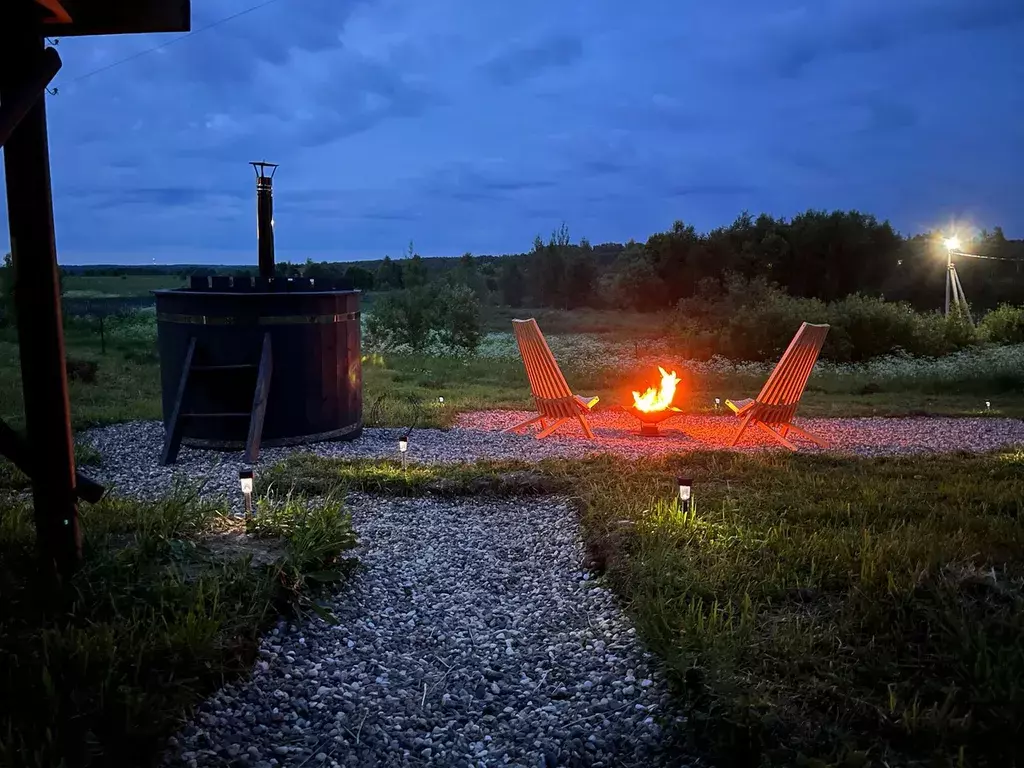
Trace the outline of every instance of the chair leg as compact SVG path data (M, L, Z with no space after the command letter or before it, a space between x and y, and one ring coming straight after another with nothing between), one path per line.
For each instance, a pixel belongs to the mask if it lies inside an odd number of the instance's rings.
M796 446L780 434L761 421L755 421L756 424L760 429L786 447L790 450L795 452L798 448Z
M552 425L535 434L535 439L541 439L547 437L552 433L560 426L568 420L567 416L566 418L560 418L554 421Z
M536 416L506 429L502 430L503 433L514 432L518 431L526 427L539 421L543 423L543 417L539 416Z
M588 420L586 416L580 413L577 417L582 427L583 431L587 438L592 440L596 438L595 437L589 424Z
M820 447L826 449L830 447L827 441L803 429L792 424L789 424L788 428L807 439L816 444Z
M729 446L731 447L735 447L743 433L748 426L752 418L752 413L748 413L746 417L744 417L740 427Z

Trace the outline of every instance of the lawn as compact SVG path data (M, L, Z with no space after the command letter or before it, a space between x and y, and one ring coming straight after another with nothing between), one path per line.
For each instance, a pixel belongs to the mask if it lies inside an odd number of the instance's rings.
M711 750L724 765L1009 766L1019 759L1024 713L1024 590L1024 530L1019 519L1024 496L1024 452L876 460L780 454L758 456L702 453L635 463L611 459L542 461L538 472L523 473L527 465L494 463L451 467L414 466L404 473L394 462L349 462L295 455L264 476L263 487L315 496L345 488L396 494L523 494L559 492L576 499L590 557L624 601L649 647L666 663L678 700L690 716L688 736L698 748ZM682 473L694 478L694 508L683 513L674 499L674 479Z

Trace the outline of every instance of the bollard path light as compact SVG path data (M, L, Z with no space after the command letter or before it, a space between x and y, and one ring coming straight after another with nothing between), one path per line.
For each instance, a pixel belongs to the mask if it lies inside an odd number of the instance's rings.
M254 479L254 474L252 469L244 469L239 472L240 487L244 497L245 507L245 516L247 520L251 518L253 509L252 504L252 498Z
M681 511L688 512L691 507L692 486L693 482L692 479L679 477L677 481L678 489L678 496L680 503Z
M408 440L409 434L407 433L400 437L399 442L399 449L402 459L403 470L406 469L407 463Z

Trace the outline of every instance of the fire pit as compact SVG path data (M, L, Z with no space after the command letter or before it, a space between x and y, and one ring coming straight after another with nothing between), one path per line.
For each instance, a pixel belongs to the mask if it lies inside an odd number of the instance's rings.
M679 379L674 371L670 373L659 366L661 381L659 387L650 387L642 394L636 391L632 392L634 403L625 409L638 419L642 423L638 435L650 437L657 437L664 436L658 425L663 421L682 411L672 405Z

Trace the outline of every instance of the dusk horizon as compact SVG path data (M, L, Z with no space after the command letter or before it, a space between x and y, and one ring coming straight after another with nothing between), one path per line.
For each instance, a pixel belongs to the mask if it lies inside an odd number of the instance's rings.
M574 242L642 242L680 220L702 232L729 225L743 211L789 218L807 210L860 210L908 235L956 226L977 230L1001 227L1007 238L1024 238L1024 121L1024 60L1013 48L1024 33L1024 5L1011 0L908 2L895 9L881 2L831 2L821 9L790 1L768 11L747 1L691 11L643 1L626 11L610 2L552 8L533 1L508 9L448 0L415 9L394 0L278 0L254 6L251 0L218 0L193 9L192 34L64 38L58 48L64 63L47 101L55 225L60 264L256 264L255 176L248 162L261 159L281 164L274 181L278 260L353 261L403 257L411 241L423 257L520 253L565 222ZM10 250L5 215L0 251Z

